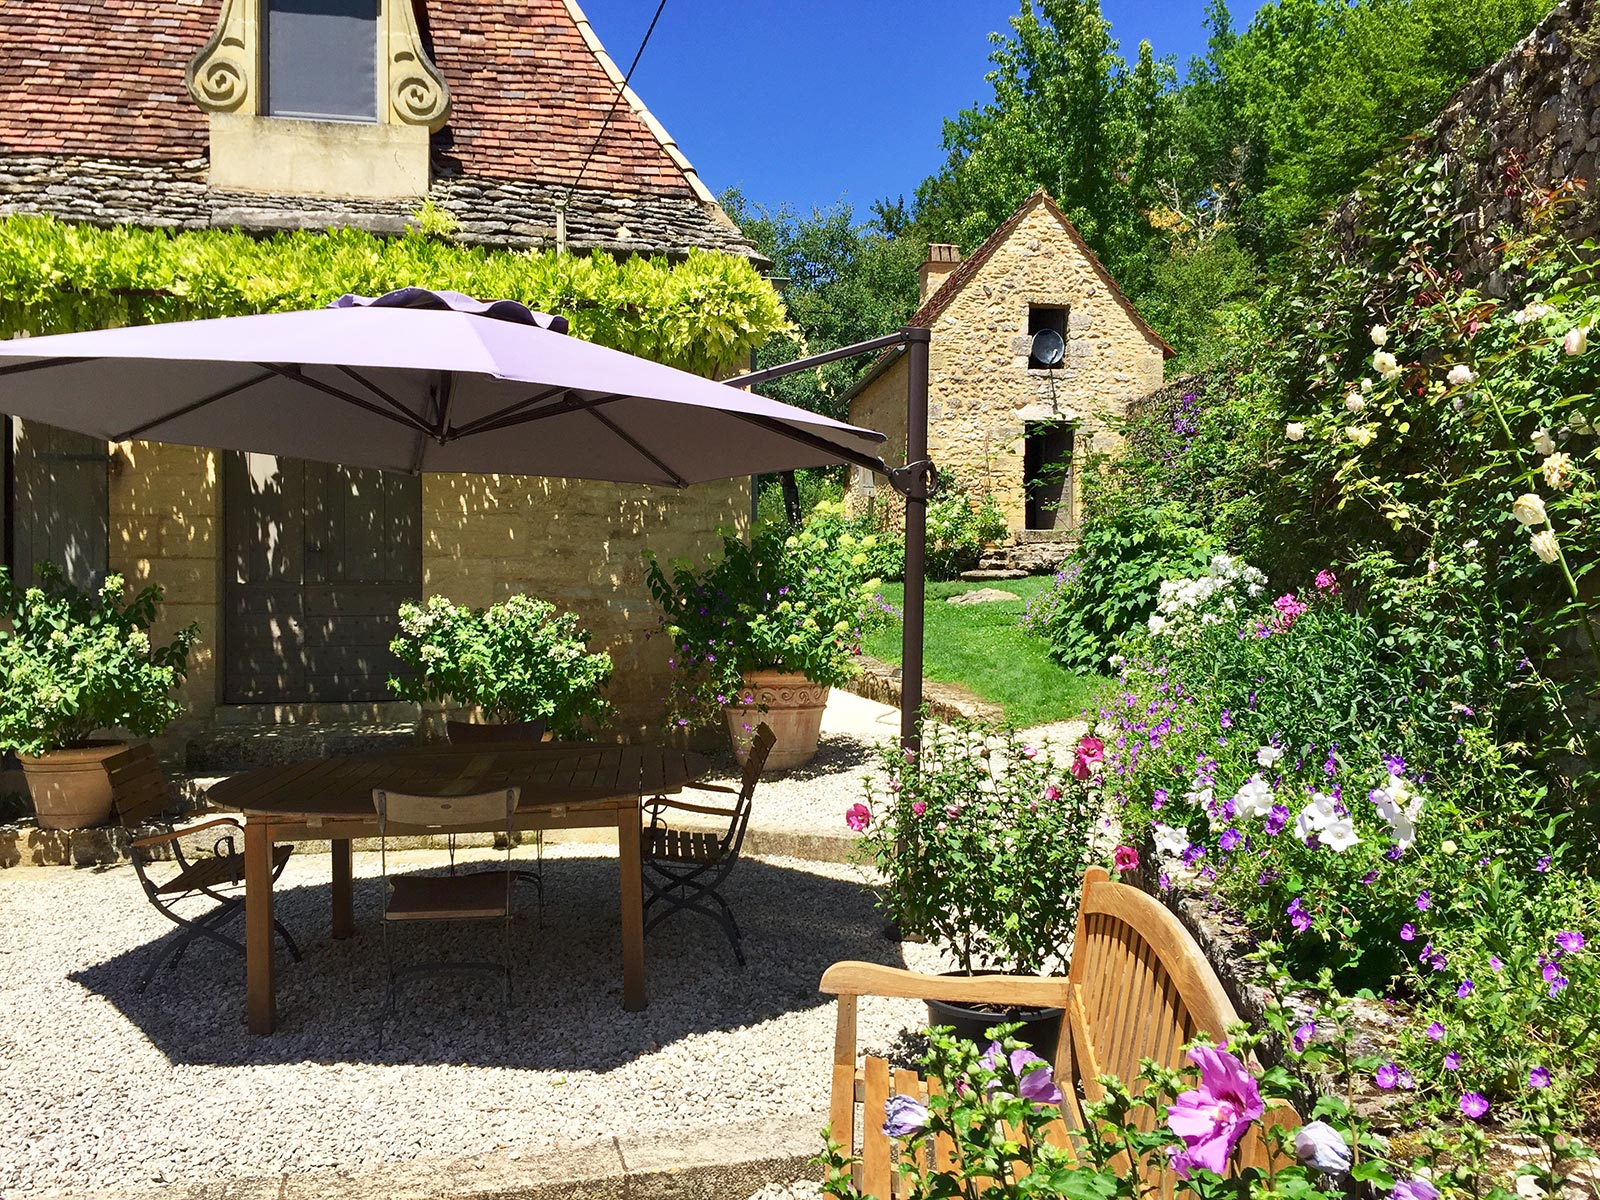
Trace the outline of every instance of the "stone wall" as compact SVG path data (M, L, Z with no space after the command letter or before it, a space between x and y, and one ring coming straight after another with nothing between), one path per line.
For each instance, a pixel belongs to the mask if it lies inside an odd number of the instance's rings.
M1594 182L1600 162L1600 4L1595 0L1570 0L1559 6L1507 55L1464 87L1408 153L1415 157L1444 156L1468 239L1459 264L1467 277L1497 295L1503 286L1493 271L1504 226L1519 226L1526 216L1525 197L1570 181ZM1580 240L1600 233L1600 190L1585 186L1560 214L1569 234ZM1362 200L1358 191L1335 212L1334 225L1348 243L1357 242Z
M592 644L611 653L616 669L609 696L618 709L619 727L633 734L657 724L666 691L668 643L654 636L656 613L644 583L643 550L701 561L719 550L718 527L744 528L751 508L748 480L701 485L683 490L515 476L426 475L423 487L423 590L478 607L522 591L577 612L593 635ZM221 465L218 452L135 441L115 448L110 481L110 566L135 586L159 582L167 595L155 637L195 620L202 628L182 697L190 713L172 732L184 736L206 723L220 702L219 641L224 622Z
M1116 447L1108 424L1132 400L1161 385L1164 351L1136 322L1040 194L933 321L930 357L929 455L941 471L954 472L971 491L993 493L1014 531L1025 527L1024 456L1025 422L1056 416L1075 424L1077 469L1088 454ZM904 455L906 374L903 359L868 384L851 405L851 421L889 434L886 460L899 462ZM1029 369L1029 305L1069 308L1067 358L1059 370ZM1076 520L1082 498L1075 485L1071 516ZM852 488L851 507L862 507L861 498ZM882 506L885 490L880 483L878 502Z
M353 227L380 234L400 234L421 200L367 200L211 190L206 158L169 162L16 154L0 156L0 214L39 213L96 225L131 224L174 229L238 228L253 231ZM567 218L569 247L579 251L682 255L695 247L753 256L751 244L716 209L693 198L579 189L574 193ZM459 220L459 242L496 248L547 249L555 244L555 204L566 193L564 187L533 182L436 175L429 199Z

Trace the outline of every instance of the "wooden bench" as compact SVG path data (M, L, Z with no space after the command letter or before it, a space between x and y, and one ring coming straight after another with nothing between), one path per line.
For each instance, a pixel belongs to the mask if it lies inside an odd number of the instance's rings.
M1084 1125L1079 1098L1095 1102L1105 1095L1098 1077L1112 1074L1132 1085L1144 1057L1173 1069L1186 1065L1182 1048L1203 1031L1219 1042L1239 1018L1196 942L1166 907L1136 888L1112 882L1105 870L1093 869L1086 874L1069 973L1066 979L1011 976L965 978L923 974L859 961L835 963L823 976L820 990L838 997L830 1109L831 1135L849 1157L859 1157L854 1179L861 1192L885 1200L903 1193L905 1181L894 1165L895 1141L883 1133L886 1100L898 1092L926 1102L941 1084L871 1056L857 1068L857 1000L862 995L1022 1007L1057 1007L1066 1011L1057 1046L1034 1048L1050 1060L1064 1096L1062 1119L1050 1126L1050 1141L1068 1148ZM1241 1165L1264 1165L1268 1147L1255 1129L1240 1146ZM1270 1111L1267 1123L1292 1127L1299 1122L1292 1109ZM954 1147L943 1137L932 1148L941 1165L947 1165ZM1170 1178L1145 1180L1161 1195L1170 1195Z

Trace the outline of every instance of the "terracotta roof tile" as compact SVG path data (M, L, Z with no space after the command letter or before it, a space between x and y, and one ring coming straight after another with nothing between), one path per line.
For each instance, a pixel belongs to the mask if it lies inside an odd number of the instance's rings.
M221 0L101 0L93 5L62 0L0 0L0 153L52 154L177 161L200 157L207 148L207 119L185 90L184 68L214 30ZM426 0L418 5L431 35L435 63L451 87L454 103L451 123L434 136L436 155L446 167L464 175L565 184L573 181L616 95L616 86L588 44L566 0ZM619 103L583 177L585 186L615 191L692 198L696 186L626 99Z

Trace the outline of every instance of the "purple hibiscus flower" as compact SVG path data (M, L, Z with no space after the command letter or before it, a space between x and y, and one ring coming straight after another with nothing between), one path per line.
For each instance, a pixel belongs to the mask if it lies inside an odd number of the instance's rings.
M1421 1179L1397 1182L1391 1192L1388 1200L1439 1200L1440 1192L1430 1183Z
M884 1134L890 1137L906 1137L918 1135L926 1130L929 1119L929 1109L910 1095L897 1094L890 1097L885 1108L886 1119L883 1128Z
M1168 1107L1167 1126L1184 1141L1185 1149L1173 1155L1172 1166L1186 1180L1193 1168L1200 1167L1220 1175L1226 1171L1228 1160L1250 1124L1261 1117L1266 1109L1257 1083L1243 1062L1226 1051L1215 1047L1194 1047L1187 1055L1200 1069L1200 1087L1181 1093Z

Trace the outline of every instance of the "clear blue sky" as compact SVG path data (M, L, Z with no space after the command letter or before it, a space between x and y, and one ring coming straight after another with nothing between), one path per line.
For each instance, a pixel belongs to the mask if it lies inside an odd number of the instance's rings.
M1018 0L669 0L632 82L714 192L739 185L752 200L771 206L786 201L803 210L847 199L862 217L873 199L910 194L940 164L942 120L992 94L984 80L991 30L1002 30L1019 7ZM1204 47L1203 0L1101 0L1126 59L1133 60L1140 40L1148 38L1158 56L1176 55L1181 71ZM655 10L657 0L581 0L585 13L621 70L626 71ZM1230 7L1236 29L1249 21L1257 0L1240 0Z

